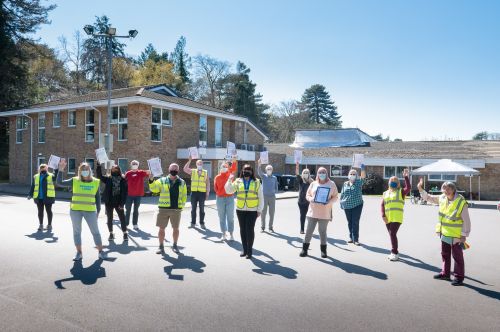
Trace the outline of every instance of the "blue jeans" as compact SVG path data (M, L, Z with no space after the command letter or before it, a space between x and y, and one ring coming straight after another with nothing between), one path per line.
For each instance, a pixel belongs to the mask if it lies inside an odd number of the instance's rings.
M359 223L363 207L363 203L351 209L344 209L348 223L349 232L349 236L352 241L357 242L358 242L359 238Z
M130 216L131 212L132 204L134 204L133 217L133 225L137 225L138 221L139 207L141 203L141 196L127 196L126 203L126 224L128 227L130 220Z
M221 197L217 196L216 199L217 208L220 224L221 232L230 231L228 232L233 233L234 229L234 196L225 197Z

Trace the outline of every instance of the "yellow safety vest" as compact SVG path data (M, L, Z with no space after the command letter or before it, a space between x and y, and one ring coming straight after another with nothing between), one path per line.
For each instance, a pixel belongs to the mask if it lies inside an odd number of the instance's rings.
M237 202L237 209L243 209L245 205L249 208L256 208L259 204L259 200L258 193L260 186L260 182L251 180L249 187L248 192L245 191L244 183L242 179L238 179L237 190L237 196L236 194Z
M206 180L208 176L208 174L207 170L202 170L201 175L198 174L198 170L196 169L192 169L191 178L191 192L206 192Z
M47 179L46 177L47 183L47 191L44 195L49 198L54 198L55 196L55 189L53 181L53 174L48 172L47 173ZM40 185L40 174L36 174L34 177L34 189L33 198L36 199L38 198Z
M100 180L92 177L92 181L88 182L81 181L78 177L74 177L72 184L72 190L73 192L71 202L71 210L80 211L87 211L91 212L96 211L96 201L95 197L99 189Z
M403 198L401 189L394 191L388 190L383 193L384 207L385 211L385 215L389 223L394 222L402 223L403 221L404 204L405 202Z
M462 232L463 220L461 216L463 209L467 202L462 195L458 195L453 202L449 202L445 195L441 195L439 199L439 221L436 226L436 232L440 232L444 236L455 238L460 238Z
M164 208L168 208L171 206L170 193L170 179L167 177L163 177L149 184L149 187L152 193L160 193L159 201L157 206ZM184 180L180 179L181 183L179 187L179 192L178 205L179 209L183 209L187 200L187 187Z

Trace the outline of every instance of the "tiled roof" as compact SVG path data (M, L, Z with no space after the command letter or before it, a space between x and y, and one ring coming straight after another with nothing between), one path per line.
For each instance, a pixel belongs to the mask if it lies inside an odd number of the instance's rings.
M377 142L371 142L371 146L361 147L338 147L310 149L304 150L304 156L310 157L339 158L350 158L355 153L360 153L369 158L389 158L412 159L440 159L444 158L453 159L477 159L500 158L500 141L424 141L392 142ZM267 150L272 153L278 153L293 156L295 148L291 147L287 144L266 144Z

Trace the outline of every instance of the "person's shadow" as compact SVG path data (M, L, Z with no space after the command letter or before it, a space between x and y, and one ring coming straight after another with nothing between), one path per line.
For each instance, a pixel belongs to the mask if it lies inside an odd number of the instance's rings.
M348 245L346 241L333 238L327 237L327 243L339 249L346 251L353 252L353 250L346 248L344 248L337 245L347 246ZM320 239L321 238L317 235L313 235L313 238L318 239Z
M192 228L195 230L202 235L203 235L202 239L216 243L220 243L224 242L220 240L220 238L222 235L223 234L219 232L215 232L207 228L205 230L197 228Z
M378 279L383 280L387 280L388 278L387 274L377 271L361 266L353 264L340 261L333 258L329 257L325 259L321 259L313 256L307 256L313 259L335 267L337 267L350 274L355 274L369 276Z
M296 248L300 248L302 247L301 245L303 241L303 239L299 237L295 236L296 237L289 236L282 233L274 232L270 232L266 234L269 235L275 238L286 240L287 244L291 246ZM298 243L299 245L295 244Z
M148 250L147 248L139 245L134 239L129 236L129 241L124 241L120 244L115 243L116 239L115 241L109 241L109 244L105 247L107 247L109 253L115 252L120 254L125 255L129 254L133 252L145 251ZM131 242L134 244L132 246L128 243Z
M140 229L138 230L134 230L132 229L128 231L129 236L137 238L139 238L142 240L146 240L146 241L154 238L158 238L158 237L150 233L144 231Z
M45 240L46 243L55 243L58 241L58 237L54 236L54 232L53 234L52 231L45 231L47 232L40 231L36 231L38 232L33 232L35 233L25 235L26 237L31 238L37 240Z
M464 287L474 290L480 294L493 299L500 300L500 292L495 291L482 288L468 284L464 284L463 287ZM469 278L465 277L467 278L465 279L471 279Z
M79 281L85 285L92 285L96 283L97 279L106 277L105 268L101 266L103 261L99 259L89 266L90 267L83 268L82 261L75 261L70 271L72 277L61 279L54 281L55 286L59 289L66 289L63 285L64 282L73 281Z
M190 270L196 273L203 273L206 266L207 265L203 262L194 258L195 257L185 255L180 252L176 257L170 256L164 253L162 259L172 264L164 267L164 271L167 275L169 279L183 281L185 276L181 274L175 274L174 271L181 270Z

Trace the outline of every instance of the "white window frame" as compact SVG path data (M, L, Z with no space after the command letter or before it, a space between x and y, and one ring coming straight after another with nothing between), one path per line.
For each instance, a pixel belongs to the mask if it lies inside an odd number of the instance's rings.
M93 168L92 165L90 168L93 175L94 170L96 166L95 163L95 159L93 158L85 158L85 161L87 164L88 162L90 167L90 163L89 162L91 159L92 161Z
M52 127L55 128L60 128L61 126L61 111L55 111L53 112L52 113ZM55 124L56 114L58 115L59 119L59 124L57 125Z
M39 168L42 163L47 163L45 162L46 158L44 157L37 157L37 169L39 169Z
M427 178L429 182L444 182L448 181L456 183L457 179L457 175L447 175L439 174L439 179L431 179L431 176L437 176L435 175L428 175ZM454 177L453 181L452 179L446 179L442 178L445 176L452 176Z
M349 167L349 171L346 173L349 173L349 172L352 167L351 165L330 165L330 177L335 178L348 178L348 174L346 176L338 175L333 175L332 172L332 168L335 167Z
M27 119L23 116L17 116L16 119L16 144L22 144L23 142L23 137L22 132L27 129ZM19 129L19 120L21 121L21 125ZM20 140L18 139L20 136Z
M122 173L123 174L125 174L128 170L128 158L119 158L117 159L118 163L118 167L119 165ZM120 161L122 161L125 160L125 164L127 165L125 169L120 166Z
M43 111L43 113L40 113L39 112L37 121L38 125L38 143L40 144L44 144L46 141L46 122L45 124L46 119L46 115ZM44 132L44 139L42 142L40 139L40 130L43 130ZM43 117L43 127L40 127L40 121Z
M68 158L68 172L66 173L71 174L75 174L78 168L77 166L76 159L77 158L69 157ZM70 160L74 160L75 164L74 162L74 170L72 171L70 171Z
M200 114L199 119L199 146L202 147L206 146L206 145L208 142L208 116L206 115ZM204 129L203 131L201 127L202 121L202 119L205 119L206 127L205 131ZM206 133L206 140L204 141L201 140L201 133L204 132ZM203 141L204 143L204 144L202 143Z
M151 133L150 137L151 141L156 142L162 142L162 109L158 107L152 107L151 110ZM158 128L159 128L159 138L158 140L154 140L152 136L152 127L155 126ZM159 110L160 112L160 122L153 122L153 114L155 110Z
M118 105L120 106L116 106L112 107L112 115L115 109L117 109L117 117L116 119L112 119L110 123L112 125L116 125L118 126L117 131L117 141L127 141L127 138L121 139L120 136L120 130L121 126L126 125L128 130L128 105ZM127 118L125 118L121 119L121 110L123 109L126 108L127 112Z
M76 110L68 110L68 119L67 126L70 128L75 128L76 126ZM71 118L70 114L74 114L74 116L75 124L70 124L70 118Z
M84 133L85 137L84 138L86 143L91 143L95 141L95 134L96 136L95 129L95 111L92 109L86 109L85 112L85 120L84 118L85 128ZM87 127L93 127L94 129L94 134L92 140L88 140L87 137ZM87 112L94 112L94 122L90 124L87 123Z
M383 178L385 179L389 179L393 176L396 176L397 174L397 168L399 167L404 169L407 168L410 170L410 167L406 166L384 166L383 174ZM394 172L392 176L386 177L386 168L389 168L387 167L392 167L394 168ZM398 177L399 180L404 180L404 177Z
M222 142L223 136L223 122L222 118L216 118L215 121L215 140L214 140L216 149L217 148L222 148L223 144ZM217 144L217 139L220 138L220 144ZM218 123L220 123L220 131L218 131Z

